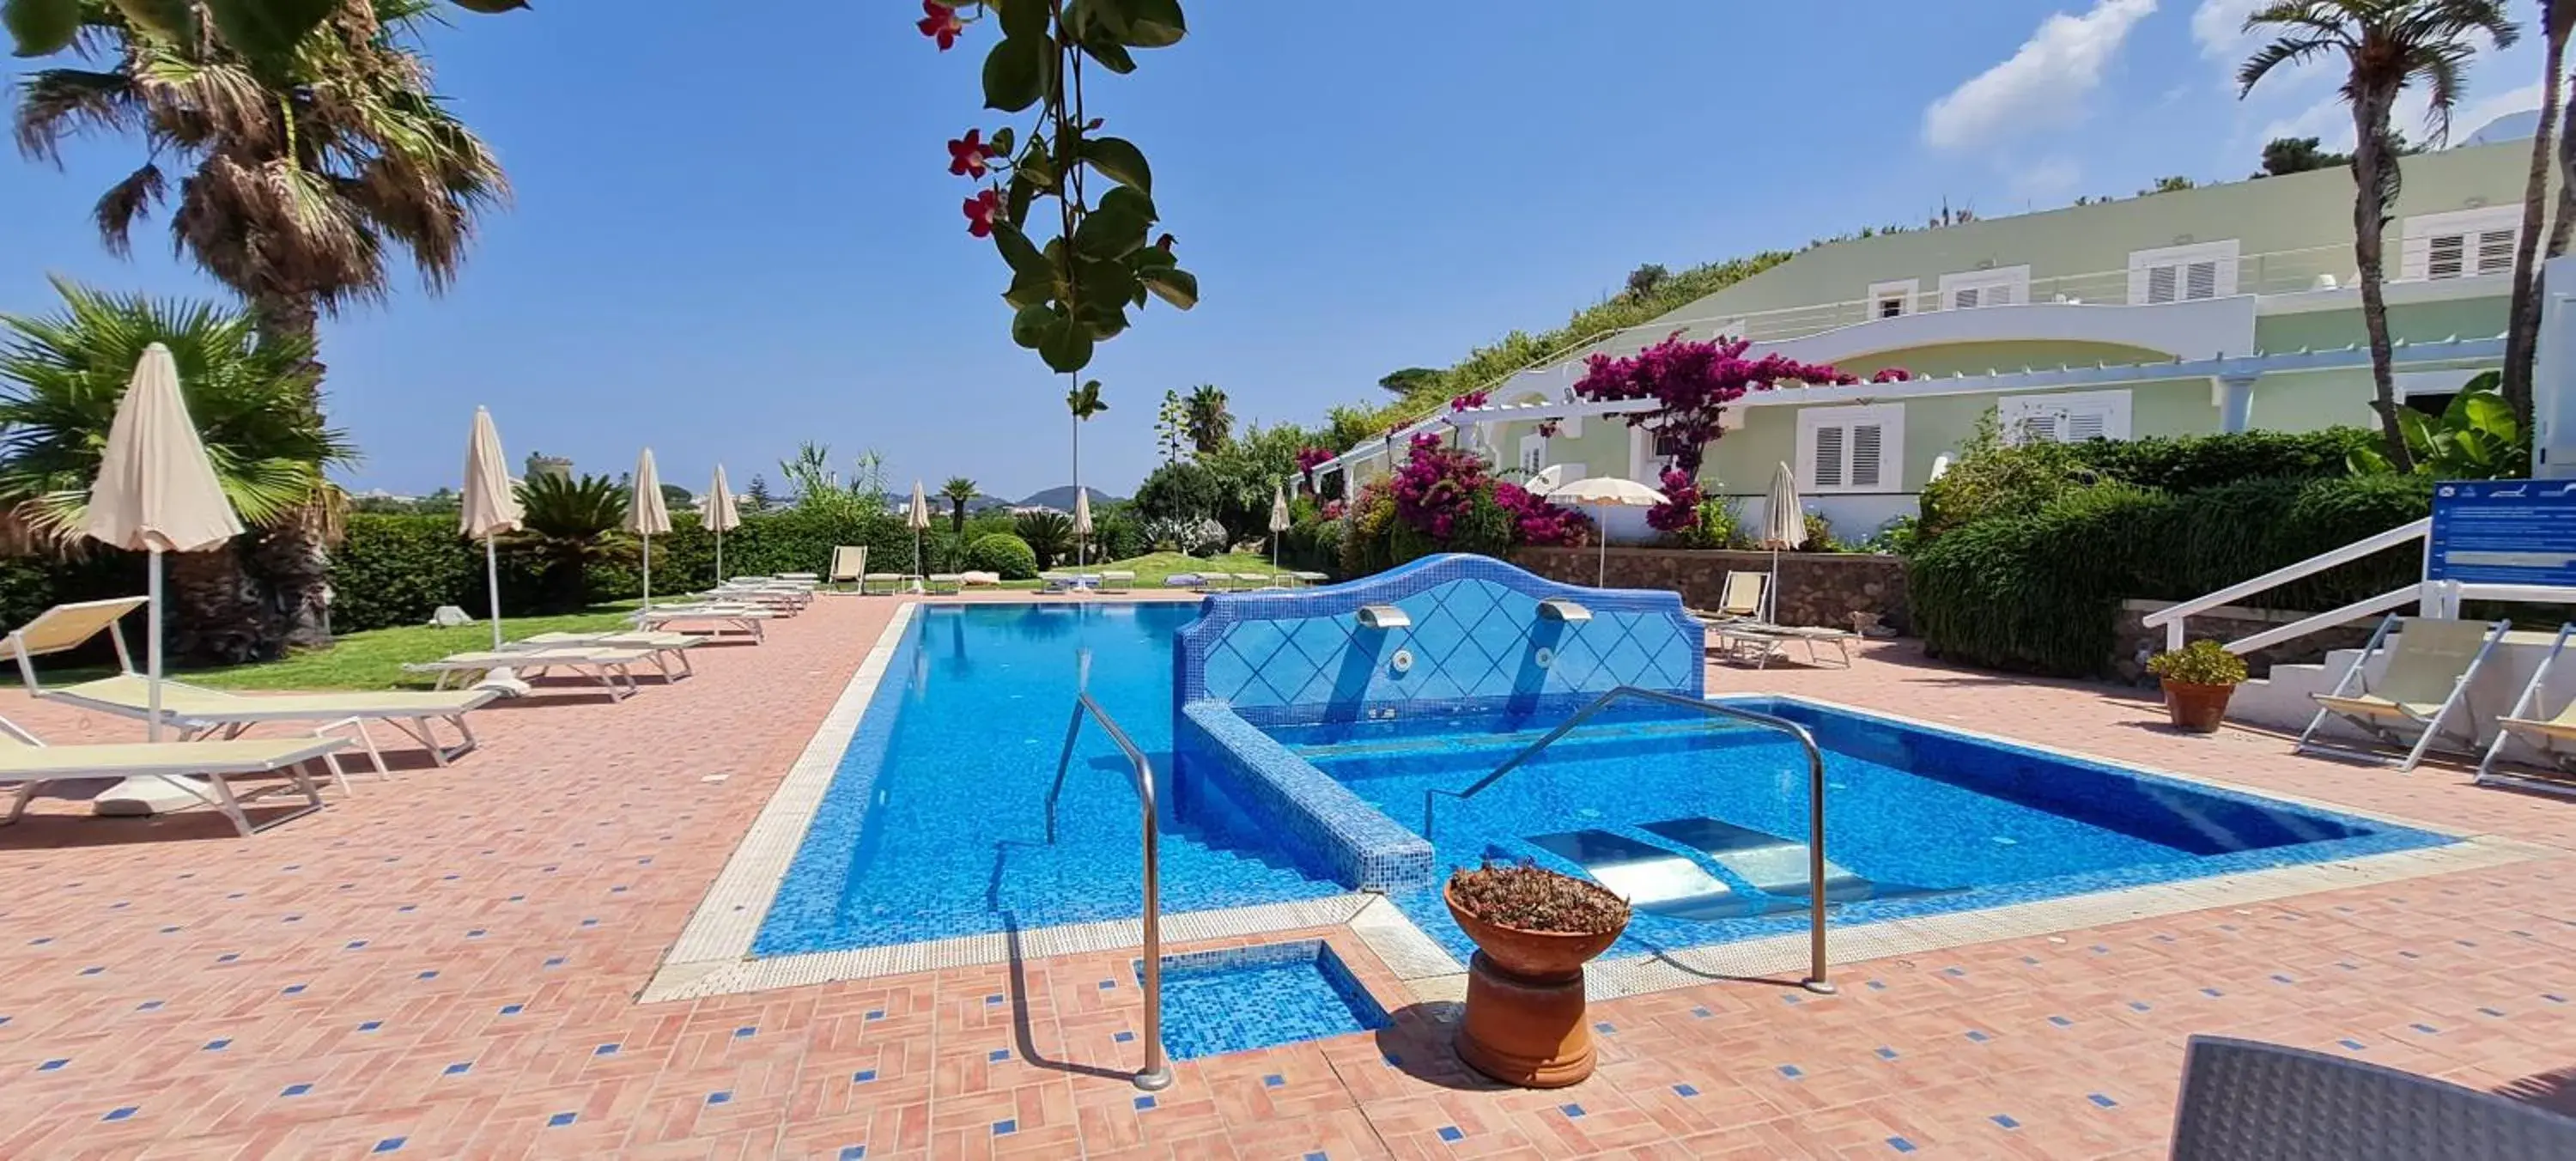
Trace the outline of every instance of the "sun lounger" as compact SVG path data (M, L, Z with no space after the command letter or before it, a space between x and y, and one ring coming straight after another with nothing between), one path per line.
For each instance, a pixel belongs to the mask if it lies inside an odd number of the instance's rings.
M705 625L704 635L734 634L748 636L755 642L765 641L764 625L779 615L772 610L737 604L695 604L659 606L632 614L640 630L662 630L678 625Z
M1309 586L1329 583L1330 577L1327 573L1312 571L1298 571L1287 574L1299 583Z
M1137 579L1135 572L1128 570L1105 570L1099 574L1100 591L1122 593L1131 592Z
M977 587L998 587L1002 582L1002 577L997 573L989 571L969 570L956 574L960 588Z
M808 588L817 587L820 582L819 574L808 572L788 572L775 574L773 579L784 582L800 583Z
M632 665L653 662L656 653L649 649L579 645L462 652L434 661L403 664L405 672L436 674L436 688L444 691L452 680L470 682L496 669L513 669L520 678L538 677L553 668L565 668L590 676L607 690L615 701L637 692Z
M692 599L698 602L714 604L733 603L748 604L770 609L791 617L811 603L811 593L803 589L733 584L713 589Z
M1858 636L1847 630L1810 626L1783 626L1745 619L1737 620L1701 621L1713 643L1708 651L1754 663L1757 669L1766 667L1771 657L1785 655L1789 643L1804 643L1809 665L1822 665L1818 644L1829 644L1837 650L1841 667L1847 668L1852 664L1847 645Z
M537 649L570 646L585 646L647 650L651 653L655 665L666 683L695 675L688 651L706 641L705 637L684 633L635 630L618 632L556 632L535 634L505 645L504 649Z
M926 591L930 593L940 593L944 590L948 593L961 594L964 586L960 574L950 573L928 574L925 580Z
M492 691L348 691L251 695L230 693L166 679L161 682L161 717L187 741L211 735L231 739L260 724L299 722L384 721L414 738L442 765L478 745L465 716L499 695ZM56 606L8 635L8 642L30 695L120 717L146 721L151 717L149 680L135 671L116 619L145 604L144 598L121 598ZM75 649L103 632L110 636L121 668L117 675L67 686L45 688L35 672L33 658ZM434 722L447 721L461 739L451 747L437 741Z
M1259 589L1273 586L1277 583L1275 576L1269 574L1247 573L1235 573L1232 578L1244 588L1251 589Z
M851 583L859 584L861 593L865 592L868 576L866 570L868 549L864 546L838 546L833 550L825 582L836 586Z
M12 804L1 824L18 822L34 797L93 798L129 777L157 777L221 812L245 836L323 808L319 787L307 764L319 759L346 786L334 752L346 744L345 738L321 737L118 743L49 746L15 724L0 717L0 787L15 787ZM241 805L277 793L300 794L306 805L290 813L253 826ZM286 784L239 794L231 784L235 778L286 779Z
M1042 591L1061 593L1086 591L1096 586L1100 579L1096 574L1080 574L1050 571L1040 573L1039 578L1043 583Z
M2440 738L2455 714L2466 721L2465 692L2477 670L2511 628L2508 621L2483 622L2392 615L2384 621L2330 692L2310 695L2322 707L2294 746L2297 752L2317 752L2390 764L2400 771L2411 770ZM2393 759L2377 751L2317 740L2316 735L2330 718L2340 717L2403 756ZM2363 670L2374 656L2385 652L2387 661L2375 689L2368 688ZM2475 727L2467 729L2467 748L2475 748ZM2393 632L2395 645L2386 644Z
M1726 574L1718 607L1709 610L1694 609L1686 610L1695 618L1708 622L1761 618L1764 614L1764 603L1769 575L1761 572L1731 571Z
M2498 768L2507 741L2519 741L2553 764L2561 774L2576 773L2576 699L2572 699L2552 717L2540 718L2542 696L2571 635L2576 635L2576 623L2564 624L2513 705L2495 721L2499 731L2482 758L2476 776L2477 783L2576 796L2576 781L2545 777L2532 777Z
M906 574L896 573L866 573L859 580L859 591L863 596L874 590L880 589L884 595L894 595L900 592L909 578Z

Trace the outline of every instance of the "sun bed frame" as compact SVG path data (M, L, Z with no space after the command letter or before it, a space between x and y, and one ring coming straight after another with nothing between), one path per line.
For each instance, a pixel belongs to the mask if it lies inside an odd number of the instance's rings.
M2512 627L2507 619L2487 623L2481 645L2454 677L2440 702L2397 701L2367 692L2363 671L2372 657L2382 652L2393 629L2399 641L2388 662L2392 669L2409 654L2403 624L2473 625L2478 623L2392 614L2385 618L2330 692L2310 695L2321 708L2294 745L2294 753L2316 753L2392 766L2400 772L2411 771L2440 741L2443 729L2456 713L2466 715L2465 701L2467 686ZM2316 734L2330 718L2341 718L2403 756L2394 758L2378 750L2316 739ZM2444 752L2466 757L2477 754L2474 725L2465 746ZM2408 725L2418 731L2411 740L2399 731ZM2424 704L2436 705L2430 714L2420 711ZM2383 686L2389 681L2383 670Z
M729 632L747 636L756 643L765 641L765 623L778 615L774 610L743 605L709 604L659 606L631 614L639 627L652 632L652 627L671 624L695 624L712 626L705 635L719 635Z
M520 670L522 677L542 677L549 669L565 668L593 679L609 693L612 700L621 700L637 692L638 686L631 668L638 663L653 663L656 653L648 648L624 648L586 645L471 651L428 662L404 663L405 672L437 675L433 688L444 691L451 681L470 681L499 668Z
M2576 622L2561 625L2549 649L2508 711L2496 719L2498 730L2477 768L2476 783L2565 795L2576 795L2576 782L2546 778L2534 778L2497 768L2507 740L2519 739L2563 772L2576 773L2576 699L2572 699L2551 718L2539 718L2540 698L2571 635L2576 635Z
M51 746L4 717L0 721L0 786L15 786L11 806L0 825L15 824L45 788L95 782L101 794L126 778L154 777L192 796L224 815L244 837L320 810L324 804L309 764L320 760L346 788L347 781L335 755L347 739L324 736L292 738L153 743L147 742ZM242 805L280 793L301 794L305 806L254 826ZM282 778L287 783L239 794L231 784L234 778Z
M293 693L263 696L241 695L164 678L162 720L177 729L181 740L236 739L253 726L281 722L326 722L325 727L382 720L413 739L441 766L479 746L465 715L498 697L497 691L350 693ZM151 720L146 676L136 671L117 621L146 602L144 598L113 598L55 606L8 634L7 641L30 696L133 720ZM63 687L43 687L32 658L74 649L101 633L110 636L121 671L115 676ZM433 722L446 720L461 739L452 746L439 742Z
M503 650L540 649L579 646L646 650L652 654L651 660L666 685L695 675L689 651L705 642L705 637L686 633L634 630L619 632L556 632L536 634L504 645Z
M867 576L867 546L836 546L829 561L825 583L836 587L847 583L858 583L860 592L865 593L865 583Z
M1788 643L1797 642L1805 644L1809 666L1823 666L1818 647L1820 643L1832 645L1838 651L1840 667L1849 668L1853 662L1847 646L1858 634L1830 627L1784 626L1746 619L1714 621L1702 619L1702 626L1715 643L1708 650L1741 661L1751 661L1757 670L1764 668L1774 656L1785 655Z

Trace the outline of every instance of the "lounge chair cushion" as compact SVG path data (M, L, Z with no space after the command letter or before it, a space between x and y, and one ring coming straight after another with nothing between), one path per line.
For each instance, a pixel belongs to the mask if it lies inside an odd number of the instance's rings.
M2402 703L2371 694L2340 696L2322 693L2311 693L2312 698L2320 705L2340 713L2373 718L2402 720L2417 723L2429 722L2442 708L2440 703L2409 702Z

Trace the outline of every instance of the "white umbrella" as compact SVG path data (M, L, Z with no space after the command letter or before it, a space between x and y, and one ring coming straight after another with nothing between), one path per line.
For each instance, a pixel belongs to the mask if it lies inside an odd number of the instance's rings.
M1563 482L1564 465L1551 465L1530 476L1523 488L1530 493L1543 496L1561 486Z
M487 409L478 406L469 439L460 508L460 530L464 535L483 539L487 560L487 586L494 649L502 648L504 638L497 577L496 534L518 530L524 515L507 473L506 461L496 427Z
M1281 535L1293 525L1283 483L1274 487L1274 499L1268 519L1268 529L1272 533L1273 547L1273 568L1277 569L1279 555Z
M163 668L163 552L215 550L243 532L186 408L173 357L166 347L156 342L146 350L115 413L97 477L92 486L81 533L117 548L148 553L147 610L147 741L160 740Z
M650 537L655 534L670 534L672 527L662 493L652 452L648 447L641 452L634 474L626 527L642 539L642 601L644 610L651 610L650 561Z
M1085 540L1094 534L1095 527L1087 490L1078 485L1076 489L1077 495L1073 513L1071 530L1077 542L1077 568L1081 568L1087 559L1082 550Z
M1605 476L1582 479L1556 487L1544 495L1553 502L1603 511L1616 507L1653 507L1663 502L1664 496L1652 489L1622 477ZM1596 587L1603 587L1606 581L1606 523L1597 515L1601 544L1596 576Z
M913 586L915 592L922 591L921 581L922 573L921 563L923 534L931 525L931 519L922 483L917 479L912 491L906 514L906 525L916 533L916 548L913 573L914 577Z
M1807 536L1803 507L1794 474L1784 461L1777 464L1768 493L1761 538L1772 551L1771 578L1765 589L1763 617L1768 622L1776 616L1776 597L1779 587L1779 555L1782 550L1796 550L1805 544Z
M720 586L725 580L722 558L723 533L739 526L741 522L736 501L729 488L724 468L720 463L716 468L702 516L702 525L715 535L715 579Z

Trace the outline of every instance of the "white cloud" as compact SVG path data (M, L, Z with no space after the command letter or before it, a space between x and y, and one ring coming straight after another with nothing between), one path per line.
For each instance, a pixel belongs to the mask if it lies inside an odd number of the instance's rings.
M2228 61L2231 72L2238 59L2249 53L2262 38L2261 33L2247 33L2243 27L2248 16L2266 4L2269 0L2202 0L2190 19L2194 39L2204 56Z
M1934 101L1924 113L1923 140L1934 148L1953 149L1993 143L2035 131L2074 124L2084 116L2084 98L2096 89L2136 23L2156 10L2158 0L2100 0L2084 15L2051 14L2013 55Z

